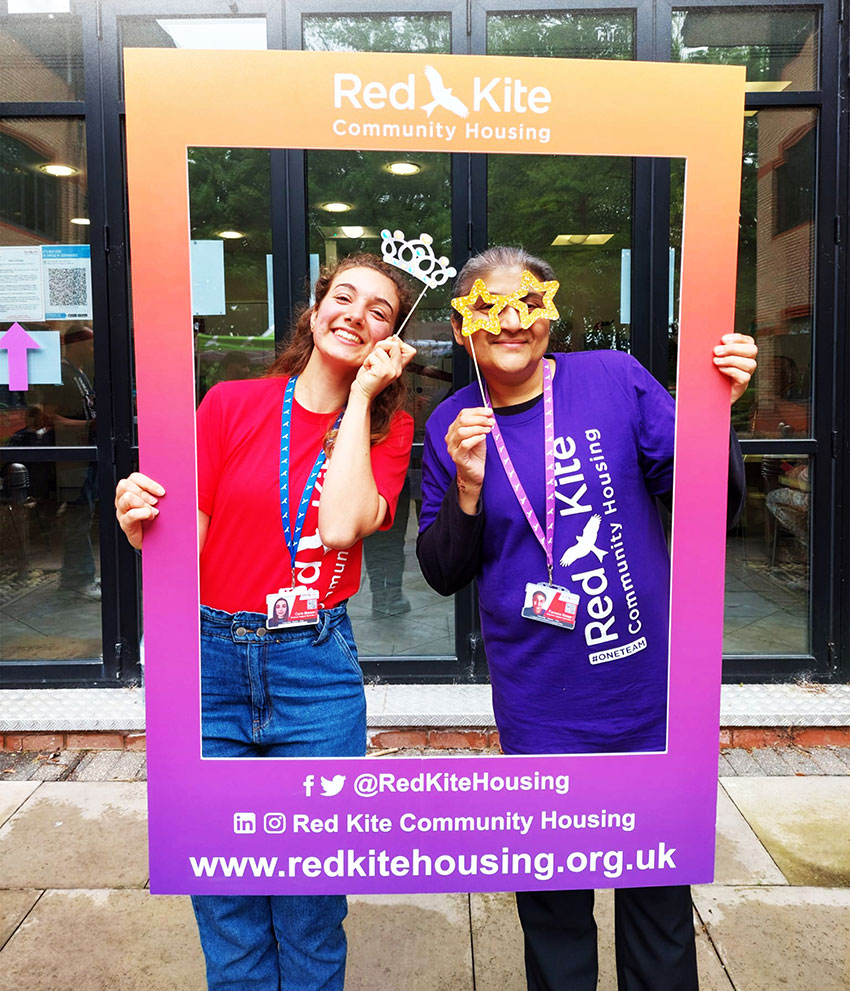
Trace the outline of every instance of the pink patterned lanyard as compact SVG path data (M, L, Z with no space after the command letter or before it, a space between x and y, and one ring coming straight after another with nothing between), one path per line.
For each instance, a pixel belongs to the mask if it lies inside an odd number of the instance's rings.
M530 526L546 555L549 583L552 584L553 570L554 522L555 512L554 421L552 374L548 361L543 358L543 385L545 464L546 524L545 536L521 482L513 466L497 422L492 429L492 436L505 471L512 488ZM488 391L484 386L488 404L492 407Z

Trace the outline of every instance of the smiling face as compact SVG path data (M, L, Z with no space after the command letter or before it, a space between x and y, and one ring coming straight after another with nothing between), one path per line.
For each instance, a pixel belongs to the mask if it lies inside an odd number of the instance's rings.
M537 615L543 614L545 610L545 604L546 598L544 594L540 592L535 592L532 598L532 606L533 612Z
M519 387L536 376L549 341L549 320L541 317L526 329L521 326L519 313L513 306L505 306L499 315L500 334L476 332L474 336L475 353L483 376L492 386ZM508 295L520 289L523 269L518 266L491 270L482 277L488 291L492 295ZM452 322L455 339L471 353L471 338L462 336L460 317L453 313ZM538 293L529 293L523 299L530 309L543 305L543 295ZM486 317L488 304L479 298L474 309Z
M274 610L276 618L280 620L286 619L288 614L288 605L285 599L279 598L275 603Z
M349 267L338 273L334 278L327 292L311 315L311 326L315 347L325 360L358 368L378 342L390 336L395 328L399 311L399 297L393 281L382 273L368 267Z

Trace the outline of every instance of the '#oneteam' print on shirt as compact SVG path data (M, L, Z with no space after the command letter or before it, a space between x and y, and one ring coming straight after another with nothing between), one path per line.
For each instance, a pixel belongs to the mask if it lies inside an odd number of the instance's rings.
M601 431L592 427L584 431L584 441L587 445L586 462L595 469L601 491L601 505L593 506L583 465L575 440L569 436L555 438L556 506L560 517L579 517L583 526L560 559L559 564L567 570L574 591L580 591L584 598L580 612L584 620L582 630L587 648L602 648L590 651L588 659L592 665L626 657L647 648L647 638L638 635L642 628L638 598L629 568L624 539L624 527L619 517L614 483L605 457ZM605 594L611 581L619 581L624 592L627 616L618 616L612 596Z

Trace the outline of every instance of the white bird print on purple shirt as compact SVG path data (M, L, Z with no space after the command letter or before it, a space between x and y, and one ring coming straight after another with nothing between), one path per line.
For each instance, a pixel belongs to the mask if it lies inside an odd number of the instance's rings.
M595 555L600 562L608 552L599 549L595 546L601 523L601 515L595 514L589 520L580 536L576 538L576 543L568 549L560 559L560 566L565 567L591 553Z

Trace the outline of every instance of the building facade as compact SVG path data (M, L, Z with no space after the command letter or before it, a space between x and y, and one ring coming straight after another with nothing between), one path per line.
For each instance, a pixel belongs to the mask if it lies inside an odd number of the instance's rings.
M0 376L0 539L0 679L5 686L112 686L137 683L141 676L140 568L114 524L114 482L137 464L132 353L132 301L123 143L122 53L128 47L354 50L746 64L747 80L735 329L757 337L760 367L747 395L732 410L746 460L748 492L742 520L728 538L724 677L732 681L850 681L847 370L848 26L845 0L809 4L613 2L602 5L465 0L337 4L322 0L0 0L0 334L17 322L42 345L26 381ZM429 233L456 265L491 243L518 243L551 260L561 284L552 345L563 350L628 349L675 393L679 266L686 172L682 160L552 156L541 131L517 154L485 155L225 148L188 148L197 398L218 381L262 374L309 292L320 266L352 251L377 249L382 227ZM367 677L416 682L482 681L488 677L473 588L445 600L426 588L414 556L424 422L436 403L470 377L464 354L451 343L447 287L428 294L411 337L419 352L408 374L416 431L413 458L394 527L366 541L362 585L350 608Z

